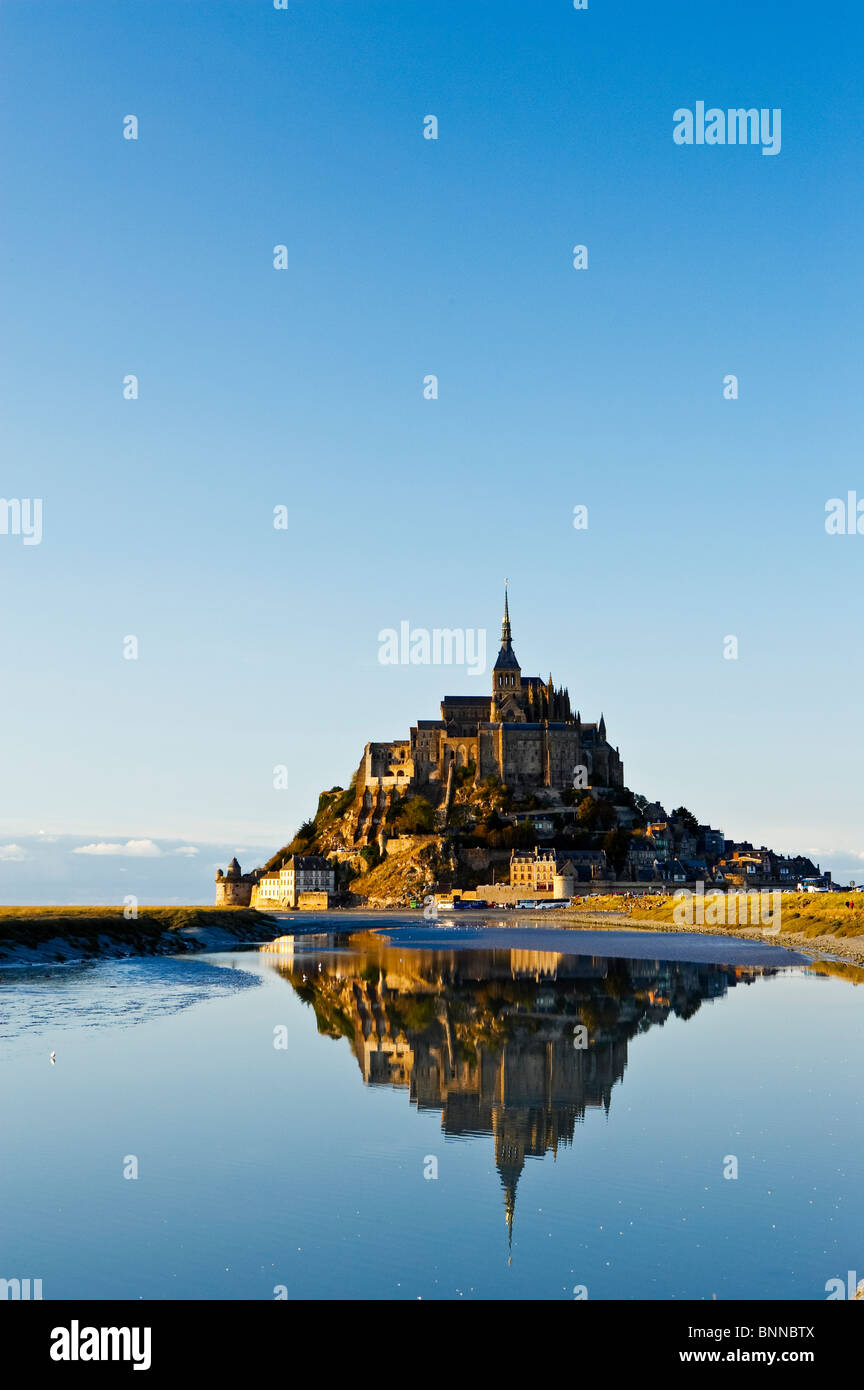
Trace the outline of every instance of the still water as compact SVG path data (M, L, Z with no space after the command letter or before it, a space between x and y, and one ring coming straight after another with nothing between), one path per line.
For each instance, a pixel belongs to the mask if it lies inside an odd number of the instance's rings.
M295 1299L572 1299L583 1288L590 1299L824 1299L826 1281L864 1267L860 1067L864 1049L864 972L844 965L812 967L778 948L723 938L499 928L490 922L435 929L377 920L374 931L286 938L278 951L116 961L0 973L0 1278L42 1278L44 1298Z

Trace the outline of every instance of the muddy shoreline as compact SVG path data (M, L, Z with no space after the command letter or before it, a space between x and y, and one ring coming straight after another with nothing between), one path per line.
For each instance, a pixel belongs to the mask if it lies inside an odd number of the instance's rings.
M780 931L776 934L768 934L758 927L721 925L679 926L675 924L636 917L626 913L593 913L563 909L547 914L561 925L570 927L589 926L591 930L619 930L625 927L629 929L677 934L719 935L761 941L809 956L832 957L864 966L864 937L843 937L831 934L812 936L799 932Z
M203 923L157 932L141 933L131 924L120 927L112 923L89 933L71 921L51 936L38 941L24 940L20 931L6 931L0 918L0 968L63 964L105 958L229 951L242 946L268 942L285 934L343 933L383 927L387 922L424 923L423 912L413 909L379 910L357 907L320 913L275 913L261 916L259 921ZM756 942L785 949L802 957L846 961L864 967L864 937L810 936L797 932L764 933L759 927L683 926L618 912L590 912L567 909L537 913L488 909L469 914L439 915L437 926L451 928L464 923L466 917L506 928L524 927L529 921L533 929L603 932L663 933L673 935L707 936L714 935Z
M273 916L254 923L245 920L230 924L220 921L211 925L200 923L174 929L137 931L134 922L123 926L107 923L96 930L84 930L80 924L73 924L36 939L36 933L27 933L16 920L15 930L5 929L0 919L0 969L27 966L52 966L96 960L228 951L244 945L273 940L285 931L284 921Z

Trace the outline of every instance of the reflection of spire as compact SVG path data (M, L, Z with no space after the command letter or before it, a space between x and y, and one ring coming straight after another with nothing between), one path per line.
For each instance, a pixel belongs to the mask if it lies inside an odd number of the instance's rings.
M518 1174L506 1179L502 1178L502 1182L505 1192L505 1218L508 1230L508 1265L512 1263L512 1245L513 1223L515 1211L516 1188L518 1180Z
M492 1126L495 1142L495 1162L505 1196L505 1218L508 1230L508 1252L512 1251L512 1239L517 1185L525 1163L526 1116L519 1112L509 1112L502 1106L496 1106L492 1114ZM503 1091L505 1076L504 1057L498 1076ZM508 1253L508 1264L513 1255Z

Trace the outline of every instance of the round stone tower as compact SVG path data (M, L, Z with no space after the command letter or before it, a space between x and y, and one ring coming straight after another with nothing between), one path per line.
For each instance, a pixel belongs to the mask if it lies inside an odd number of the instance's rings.
M250 906L254 875L243 875L239 861L233 857L225 873L219 868L216 877L216 906Z

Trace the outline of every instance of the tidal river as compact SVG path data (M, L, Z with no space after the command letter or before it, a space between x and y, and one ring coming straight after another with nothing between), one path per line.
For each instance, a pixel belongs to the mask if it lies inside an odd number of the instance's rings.
M862 1055L864 1050L864 971L842 963L815 965L763 942L664 934L557 931L478 920L435 928L412 921L352 921L324 919L332 934L288 936L271 948L189 958L134 959L0 971L0 1278L41 1279L44 1298L215 1299L826 1299L828 1281L864 1271Z

